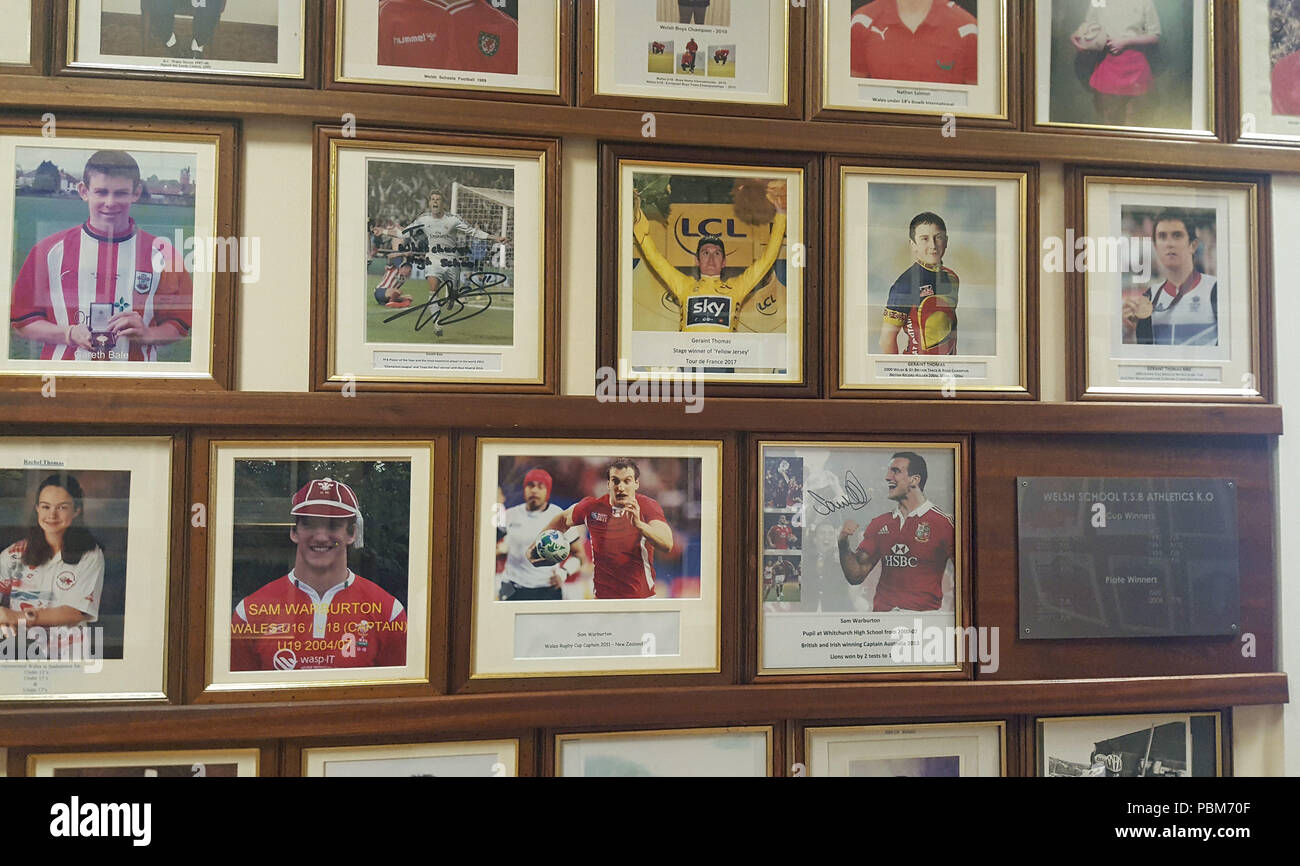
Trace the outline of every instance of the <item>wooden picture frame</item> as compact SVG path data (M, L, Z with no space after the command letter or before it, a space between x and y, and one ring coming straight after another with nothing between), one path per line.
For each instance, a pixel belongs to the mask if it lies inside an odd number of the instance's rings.
M60 770L70 771L82 777L108 776L131 777L135 773L114 771L140 770L139 776L207 776L205 769L194 769L200 762L222 764L220 775L243 777L271 777L276 775L278 743L231 743L227 742L204 744L194 740L192 745L171 742L162 747L116 743L101 750L73 752L56 751L46 752L37 747L21 750L11 750L10 769L17 763L26 777L53 776Z
M1179 713L1095 715L1034 718L1032 732L1033 776L1231 776L1231 760L1230 709ZM1163 727L1181 723L1185 726L1180 736L1160 736ZM1099 734L1108 734L1107 738L1089 745L1086 741ZM1187 768L1187 745L1192 747L1191 767ZM1212 753L1212 760L1203 754L1207 750ZM1099 749L1104 742L1109 748Z
M452 633L465 636L452 647L452 691L459 693L504 692L644 686L716 685L735 682L736 647L735 626L736 579L731 539L737 527L735 510L716 508L700 516L701 550L698 588L679 599L670 597L595 599L582 594L566 600L498 601L494 560L484 563L484 550L494 551L494 539L482 537L483 528L509 516L497 503L485 504L484 489L497 489L498 460L532 456L555 472L552 481L566 503L575 504L586 494L574 496L573 473L581 468L564 464L575 456L593 466L624 456L639 461L637 470L655 470L649 459L672 461L674 450L691 455L680 459L702 461L701 489L716 492L717 502L735 501L740 489L734 474L726 471L736 460L734 438L700 433L689 440L631 440L568 438L502 439L467 433L459 441L457 501L476 505L459 509ZM605 619L630 612L660 613L659 619L633 635L640 652L599 655L592 651L564 657L529 659L481 659L477 640L491 624L493 635L514 635L517 619L533 614L592 615ZM678 612L678 655L689 657L675 663L637 660L641 654L673 660L666 647L655 653L659 639L655 630L663 627L663 613ZM656 500L660 490L644 485L640 493ZM492 611L482 607L489 602L512 606ZM682 528L673 525L675 553ZM694 604L710 606L699 611L681 611ZM571 574L575 580L585 580L587 569ZM680 575L689 591L691 574ZM480 464L491 459L490 471ZM622 640L615 629L613 640Z
M823 351L829 368L828 390L831 397L901 398L941 396L946 399L1038 400L1040 384L1039 327L1039 167L1033 163L929 164L835 156L828 161L831 188L823 210L829 243L830 263L826 307L829 326ZM940 356L941 346L893 355L882 354L876 334L881 327L879 316L867 312L885 308L898 263L916 262L916 250L910 258L901 252L913 233L907 221L935 211L945 212L944 246L949 236L994 236L990 243L970 241L946 248L978 267L976 285L992 290L993 303L982 296L974 311L986 324L975 332L986 351L973 355L962 351ZM864 185L869 194L875 186L887 195L892 184L922 197L905 205L897 195L882 203L896 240L880 246L881 251L898 250L893 269L882 268L873 279L867 253L875 247L866 197L854 196ZM914 329L923 343L917 312L897 327L904 336ZM1003 252L1007 261L989 260L988 249ZM869 286L866 292L847 292L848 284ZM994 224L969 225L990 214ZM868 335L854 344L847 335L864 332ZM959 304L955 313L959 335L963 317ZM900 360L882 376L887 358ZM845 237L851 217L855 227L852 239ZM860 356L852 360L845 355L853 345ZM958 348L972 345L958 336L954 342ZM850 297L860 298L857 307L849 310ZM961 294L970 298L971 288L962 285ZM956 272L944 269L961 281L961 265ZM858 229L866 229L865 244ZM1001 249L1011 243L1016 250Z
M6 34L4 43L0 47L0 75L45 75L48 64L48 50L50 42L51 0L29 0L30 5L25 29L28 35L26 40Z
M1093 115L1101 115L1100 100L1104 94L1093 87L1091 75L1085 81L1085 73L1099 65L1090 63L1087 54L1115 57L1100 47L1094 52L1079 52L1071 72L1063 61L1053 70L1051 63L1052 44L1043 44L1040 36L1050 33L1064 51L1064 35L1069 29L1066 24L1057 25L1051 20L1052 4L1063 0L1049 0L1046 10L1039 2L1026 3L1023 36L1025 72L1024 128L1029 131L1053 131L1102 136L1140 136L1147 138L1186 140L1220 140L1224 129L1227 61L1225 31L1220 24L1221 0L1196 0L1205 5L1203 20L1194 9L1190 25L1192 29L1193 55L1186 69L1164 79L1186 76L1190 79L1189 112L1194 124L1199 113L1204 115L1203 127L1181 127L1129 124L1101 116L1091 121L1051 119L1051 88L1054 77L1066 81L1075 78L1074 101L1085 101L1088 93L1094 93ZM1105 111L1125 111L1124 121L1140 103L1112 102ZM1146 88L1159 79L1152 79L1149 60ZM1197 29L1202 32L1205 43L1197 42ZM1195 58L1196 51L1204 55L1199 64ZM1086 12L1088 4L1084 3L1078 8ZM1198 100L1197 88L1204 92ZM1125 75L1137 74L1128 69Z
M94 633L77 639L60 637L58 647L47 645L54 632L47 625L40 636L17 634L4 637L8 662L0 671L4 700L13 704L119 703L164 704L179 700L183 665L181 600L184 594L184 533L174 532L189 510L185 493L186 435L176 431L131 431L129 436L110 426L95 436L28 438L17 436L0 439L6 480L31 489L32 497L51 474L77 482L104 525L91 527L92 515L85 519L95 546L73 566L61 564L57 582L58 589L95 598ZM48 668L28 655L26 645L39 641L46 644L44 659L61 665ZM91 686L80 686L66 662L80 662ZM36 609L52 606L50 598L22 601L22 605ZM123 526L113 503L123 500L128 502ZM120 581L133 587L131 606L125 603L125 587L111 585ZM2 603L11 610L16 599L7 592ZM30 659L25 667L12 664L21 657ZM22 591L21 583L11 589L15 596ZM15 566L24 565L15 553Z
M997 46L991 58L980 56L977 61L980 73L996 70L1000 78L995 88L997 108L993 110L969 110L963 106L973 99L988 98L982 87L969 91L962 90L968 85L946 86L939 82L926 86L918 82L904 82L905 88L889 84L890 79L861 78L856 80L882 82L871 87L880 94L863 97L851 105L843 96L835 97L832 91L843 92L844 84L830 81L831 56L844 56L845 48L831 49L832 14L848 19L866 0L824 0L809 5L808 33L807 96L805 115L808 119L880 123L884 124L953 123L975 127L1018 129L1021 107L1020 78L1023 63L1019 52L1021 11L1016 0L981 0L980 12L986 6L996 13ZM861 23L869 37L871 21ZM918 100L924 104L919 108L909 107Z
M425 93L431 96L520 103L571 105L573 101L573 36L576 17L573 0L554 0L555 59L553 80L547 85L525 83L523 73L499 74L494 82L492 75L473 70L459 73L449 69L428 73L423 81L413 76L408 78L383 75L381 66L368 60L361 64L362 71L349 74L344 35L347 10L341 7L351 0L324 0L324 85L325 89L397 94ZM519 28L534 33L539 23L520 21ZM484 56L494 56L493 46L479 44ZM510 76L522 80L518 82L507 81ZM372 26L367 19L366 32L370 31ZM415 32L411 38L418 39L420 34ZM456 81L471 78L475 81Z
M682 752L690 747L689 740L695 740L696 749L706 745L708 738L756 738L763 735L766 768L765 777L782 775L784 746L783 725L776 723L714 727L702 727L613 729L607 728L579 731L568 729L543 731L545 776L564 776L565 749L567 745L580 746L585 743L612 745L635 748L637 739L666 746L662 741L671 741L671 749L662 751L659 760L669 757L668 751ZM624 761L630 763L620 767L606 767L610 772L595 772L599 776L642 776L663 774L672 777L700 776L717 777L720 773L704 764L708 751L706 747L669 765L633 767L626 757L605 757L610 761Z
M649 83L618 85L602 84L602 71L599 44L603 35L613 36L615 30L601 30L601 2L607 5L618 0L578 0L579 61L578 66L578 105L585 107L680 113L699 113L725 117L762 117L800 119L803 112L806 9L777 0L773 7L780 7L784 15L785 74L782 87L784 99L778 102L766 101L708 100L709 90L673 96L669 90L658 96L639 90L653 88ZM735 35L729 31L720 36L717 26L700 25L699 38L734 42ZM694 39L686 25L666 24L660 29L681 34L684 39ZM669 69L676 69L680 53L671 51ZM733 47L732 75L742 53ZM622 57L628 46L616 45L614 55ZM671 48L671 44L659 41L664 48ZM706 56L712 43L705 45ZM706 57L706 67L712 62Z
M973 472L969 437L875 437L832 434L813 440L791 436L748 436L747 449L749 470L748 519L742 533L745 625L743 654L747 682L804 682L972 680L980 659L965 637L974 621L972 486ZM927 460L927 482L951 508L943 514L953 523L955 552L951 559L953 602L950 616L938 607L932 612L875 613L852 598L854 591L839 589L844 580L836 548L840 525L850 519L860 527L848 540L851 550L863 537L876 514L887 515L895 506L887 497L879 504L871 493L884 487L885 478L853 472L866 461L886 470L897 452L914 452ZM798 544L798 597L775 597L775 578L769 587L766 567L796 556L771 547L771 519L788 515L793 529L786 544ZM793 619L784 643L803 647L809 632L823 632L822 644L843 644L842 650L802 648L806 663L778 665L765 661L770 613L772 630L785 615ZM776 505L767 486L769 463L779 472L780 462L795 463L786 470L799 484L787 487L785 501L795 507ZM888 658L875 663L852 664L834 657L875 652L871 644L882 641ZM913 544L929 542L935 527L922 518L911 540ZM951 452L951 474L941 474L929 463L946 451ZM931 650L938 650L947 639L959 644L945 647L952 661L929 662ZM809 471L805 457L825 452L820 471ZM873 583L874 566L861 583L864 588ZM933 505L923 488L921 498ZM835 457L836 470L827 467ZM809 478L820 479L810 488Z
M21 159L45 163L66 158L75 169L40 177L35 166L17 181L14 194L0 193L0 220L12 241L0 246L0 270L9 262L9 278L22 278L20 268L40 242L66 252L63 242L31 231L19 237L13 228L21 206L32 219L35 208L60 211L51 220L85 220L86 205L77 203L77 181L83 181L86 163L93 152L122 152L138 172L179 171L179 181L157 181L153 197L171 198L182 212L180 217L157 210L148 219L157 256L138 247L134 264L149 270L119 271L116 282L97 283L92 298L117 299L111 312L144 312L152 323L159 321L155 301L170 285L194 292L183 294L185 323L180 329L185 358L149 360L152 351L170 351L170 345L135 347L123 353L117 340L107 336L102 365L93 360L25 357L41 350L62 353L70 347L60 342L37 343L30 349L19 343L12 326L3 338L5 360L0 361L0 379L20 389L46 387L54 375L60 387L80 391L209 391L233 387L236 284L241 269L239 224L235 202L239 187L238 132L234 124L215 121L65 118L26 119L15 116L0 123L0 160L16 171ZM38 293L40 263L34 260L30 318L65 330L84 325L90 340L96 324L90 300L77 299L85 309L69 310L69 287L65 285L62 299ZM51 192L18 196L17 186L53 185ZM136 244L142 230L134 222L126 238L111 242ZM0 300L10 318L17 285ZM78 251L86 253L88 228L75 236ZM185 276L169 283L166 278L181 270ZM204 168L214 177L208 184L202 180ZM191 166L199 170L193 183L189 181ZM92 242L101 243L100 235L89 234ZM184 208L193 211L187 223ZM75 349L89 359L89 350Z
M505 736L495 736L478 731L463 736L396 737L392 736L322 740L290 740L284 744L281 776L326 777L333 775L363 775L371 779L383 775L384 766L375 766L377 762L422 761L421 772L408 775L448 777L464 776L517 777L534 775L537 754L533 731ZM327 766L331 762L356 765L349 774L346 767L340 767L343 773L331 774ZM469 766L450 763L457 759L474 758ZM388 775L396 777L402 774L390 771Z
M1253 403L1271 403L1274 385L1271 262L1270 177L1243 173L1195 174L1152 169L1069 166L1066 172L1067 239L1076 245L1059 257L1066 270L1068 400L1136 400ZM1167 305L1157 299L1155 311L1139 317L1167 330L1165 335L1122 332L1096 309L1116 280L1122 297L1136 296L1142 270L1158 278L1164 271L1156 254L1155 226L1148 224L1172 210L1200 225L1190 244L1193 277ZM1175 309L1185 291L1190 298L1176 318L1211 309L1212 329L1203 340L1188 329L1189 341L1175 334ZM1226 302L1217 296L1227 268L1230 286L1248 285L1244 299L1235 291ZM1123 221L1138 220L1152 232L1131 236ZM1199 285L1213 259L1213 285ZM1160 298L1161 282L1153 282L1146 297ZM1109 362L1094 354L1098 347L1109 344ZM1092 224L1105 215L1110 224L1097 233ZM1207 299L1197 297L1196 286L1214 293ZM1164 341L1178 339L1166 352L1159 349ZM1106 198L1100 204L1091 200L1091 193ZM1050 250L1044 256L1045 267L1051 265ZM1152 256L1143 267L1143 252ZM1128 369L1127 379L1115 372ZM1219 237L1225 224L1230 234Z
M1017 742L1012 736L1008 719L969 721L868 724L825 724L802 722L795 724L792 732L795 745L793 760L808 777L845 776L985 776L1006 777L1012 775L1010 766ZM890 745L901 750L898 754L889 754ZM975 764L969 773L967 764Z
M427 696L445 691L444 654L447 639L446 602L447 547L444 543L449 512L447 480L450 472L450 442L444 434L414 432L404 443L328 436L321 431L268 431L261 437L256 430L235 440L210 431L197 431L192 438L191 500L205 504L213 519L190 535L190 577L186 608L191 626L186 635L186 696L189 703L216 703L333 698ZM214 660L214 644L224 634L223 646L230 646L230 624L218 630L218 611L225 611L231 602L216 597L219 584L231 598L234 587L219 571L218 542L225 510L218 493L224 451L234 460L300 462L320 461L351 462L411 459L410 496L414 502L426 502L429 512L423 520L413 513L411 525L427 532L424 540L412 531L407 552L411 556L427 545L428 575L420 567L408 573L406 618L405 665L396 667L400 676L374 677L347 674L343 663L299 671L280 682L257 676L258 670L232 671L229 657L219 667ZM381 636L381 610L356 641L358 652L368 631L371 641ZM251 620L260 614L246 607L245 618L259 634L287 634L289 629L264 629ZM367 503L354 493L363 521ZM281 504L287 506L294 492L285 490ZM421 462L427 462L427 476L419 471ZM278 670L293 671L293 667L276 664ZM363 673L368 665L351 669Z
M559 140L362 128L348 133L335 126L318 125L315 130L314 235L311 385L316 391L338 391L359 381L376 390L555 394L559 385L561 146ZM438 192L446 218L462 224L430 239L416 223L429 217L424 194ZM393 258L372 235L370 251L358 243L383 218L390 224L388 246L432 250L432 256ZM389 182L408 181L411 192L382 200L371 198L370 171L405 172ZM407 306L378 316L380 296L390 276L381 266L386 256L391 268L406 266L393 292ZM484 245L480 258L470 231L507 237L506 244ZM503 183L509 175L505 193L461 183L456 178ZM543 211L520 224L515 202L527 210L533 203ZM478 203L474 224L452 218ZM364 275L364 287L345 287L345 274ZM503 314L491 310L494 297L510 301ZM368 201L347 206L347 197L366 196ZM457 334L469 335L458 345Z
M652 147L605 143L600 150L601 196L597 248L618 252L601 256L597 305L598 361L606 386L628 383L692 384L714 396L819 397L822 366L819 355L822 302L819 255L806 255L800 267L798 250L818 250L823 234L816 218L821 186L820 159L807 154ZM795 183L802 187L802 196L788 198L789 225L784 236L785 254L738 303L733 296L724 303L732 328L704 323L704 329L680 324L687 317L660 275L650 267L634 237L634 175L669 177L673 172L712 182L730 178L739 189L750 179L781 178L785 192ZM695 243L720 227L727 235L720 246L743 250L747 240L754 263L761 255L749 233L775 232L776 219L766 215L753 216L757 223L748 229L735 198L748 192L733 188L731 204L700 205L674 200L666 185L659 206L673 208L673 215L661 215L672 224L663 233L665 253L691 261L698 250ZM705 367L681 352L699 352L691 338L710 338L706 350L715 351L714 340L724 340L723 353L770 356L775 347L785 368L753 364L751 369L728 370L723 364L738 364L734 359ZM653 343L656 358L683 357L682 365L669 368L623 358L623 346L630 347L634 334L640 335L637 345L645 352L646 335L662 336ZM631 301L634 293L662 295L662 311ZM784 312L784 324L765 333L751 324ZM642 329L635 328L637 310L655 314ZM760 194L747 196L776 215L776 208ZM760 341L783 334L782 346ZM686 278L681 265L671 263L672 270ZM788 288L798 285L798 298L791 298ZM802 369L796 374L789 366L796 359ZM658 221L652 220L649 235L653 239ZM748 316L752 327L737 330ZM675 331L671 326L673 316L680 321ZM692 230L691 220L698 217L701 221Z
M109 76L143 81L155 80L309 88L318 87L320 71L320 24L323 14L322 0L296 0L302 5L296 17L288 10L293 0L277 0L285 13L293 17L301 39L292 39L293 33L279 34L278 14L276 27L277 53L292 44L297 45L299 55L297 63L278 64L278 60L267 65L282 68L241 70L237 67L212 67L220 60L183 58L183 40L174 48L180 53L174 58L152 58L160 62L151 65L139 62L147 58L132 58L128 55L106 55L94 60L81 60L78 39L79 2L101 4L104 0L53 0L55 15L55 39L54 72L60 76ZM149 27L143 11L140 15L141 41ZM94 9L86 9L87 14L93 14Z

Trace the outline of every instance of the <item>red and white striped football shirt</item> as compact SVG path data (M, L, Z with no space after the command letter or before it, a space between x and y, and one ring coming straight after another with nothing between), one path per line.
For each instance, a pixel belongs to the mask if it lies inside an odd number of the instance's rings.
M168 241L138 229L133 219L128 233L118 239L96 234L87 223L54 234L38 242L28 254L14 287L10 316L15 328L41 319L67 329L68 325L89 324L91 303L113 303L115 314L134 308L148 327L174 321L185 334L191 329L193 289L191 275L185 270L182 256ZM44 343L43 360L70 360L157 361L157 345L137 345L128 338L119 338L106 359L95 359L90 351L62 343Z

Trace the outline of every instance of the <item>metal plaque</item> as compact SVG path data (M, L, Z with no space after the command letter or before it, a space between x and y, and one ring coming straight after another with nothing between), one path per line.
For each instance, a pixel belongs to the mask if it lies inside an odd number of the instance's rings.
M1192 478L1106 478L1044 477L1018 479L1019 636L1028 639L1229 635L1238 633L1240 618L1236 490L1233 480Z

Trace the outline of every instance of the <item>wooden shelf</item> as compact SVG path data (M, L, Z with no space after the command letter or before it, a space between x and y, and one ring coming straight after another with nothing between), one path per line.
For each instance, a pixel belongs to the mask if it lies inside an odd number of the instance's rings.
M858 433L906 431L913 433L1028 433L1281 435L1283 414L1277 405L1040 403L1033 402L917 401L708 398L706 385L701 412L687 413L683 404L603 403L593 397L456 394L399 394L368 392L359 384L357 397L345 398L336 393L217 392L133 392L129 394L63 389L55 400L41 397L35 379L31 391L5 392L0 400L0 429L8 425L7 435L23 435L19 425L89 425L95 428L165 426L229 428L313 427L337 435L340 430L480 429L516 433L540 429L603 434L633 431L741 431L757 433Z
M1092 680L836 683L659 688L468 695L348 701L136 707L9 709L0 712L4 745L61 748L123 745L139 742L159 745L205 738L233 741L374 734L380 728L385 736L449 734L471 730L495 731L573 726L641 727L651 720L659 727L719 725L797 719L806 721L989 718L1022 714L1035 715L1172 711L1288 702L1286 674L1266 673Z
M141 81L75 77L2 76L1 106L31 112L34 124L45 111L132 114L143 118L167 116L214 118L276 117L337 124L350 112L360 125L401 126L508 134L593 138L612 141L699 146L702 127L708 126L711 145L722 147L895 157L902 154L921 159L965 159L1055 161L1128 166L1147 165L1196 169L1300 173L1300 148L1158 138L962 128L957 139L944 137L939 120L924 126L845 121L814 121L747 118L712 119L694 115L656 112L656 138L643 137L643 112L443 97L161 81Z

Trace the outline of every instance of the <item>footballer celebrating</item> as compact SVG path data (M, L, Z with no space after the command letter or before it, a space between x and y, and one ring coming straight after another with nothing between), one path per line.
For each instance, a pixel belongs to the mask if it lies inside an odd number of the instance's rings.
M873 602L873 611L929 611L954 609L951 588L945 585L948 568L954 557L955 532L952 518L937 509L924 493L928 472L925 460L915 452L898 452L893 455L885 475L888 498L896 503L894 510L876 517L868 524L856 549L850 549L849 539L858 532L857 522L844 522L839 534L839 560L845 578L850 585L861 585L878 563L882 567Z
M609 464L606 471L608 494L600 497L586 497L553 518L545 529L564 532L577 525L585 525L591 539L595 596L598 600L653 598L655 585L654 551L670 552L674 546L673 532L659 503L654 499L639 493L639 468L633 460L619 457ZM539 563L535 541L527 556L531 562Z
M558 564L538 567L529 562L528 553L534 541L564 509L550 501L553 479L548 471L534 467L525 474L523 488L524 502L504 510L502 517L504 535L499 543L506 553L506 562L498 597L504 601L545 600L562 600L564 583L582 568L583 562L582 545L573 545L571 554Z
M783 247L787 223L785 181L772 181L767 186L766 197L776 210L768 243L762 255L738 276L729 279L722 276L726 265L726 250L721 237L706 235L699 240L696 253L697 279L684 274L671 264L649 236L650 224L641 209L638 194L634 194L634 238L646 263L672 294L680 308L679 330L683 332L736 332L739 323L738 312L746 300L773 268Z
M910 246L914 262L891 286L886 304L878 345L881 354L896 354L900 352L898 337L901 330L906 339L902 353L917 355L956 355L957 329L956 309L959 289L959 280L956 273L942 264L949 243L946 225L940 215L924 211L912 219L909 228Z
M288 535L297 548L293 570L241 600L233 611L231 634L231 671L294 670L395 666L405 666L407 614L401 602L375 583L351 572L347 564L347 547L361 544L360 514L356 493L346 484L326 478L311 481L294 495L290 512L295 522Z

